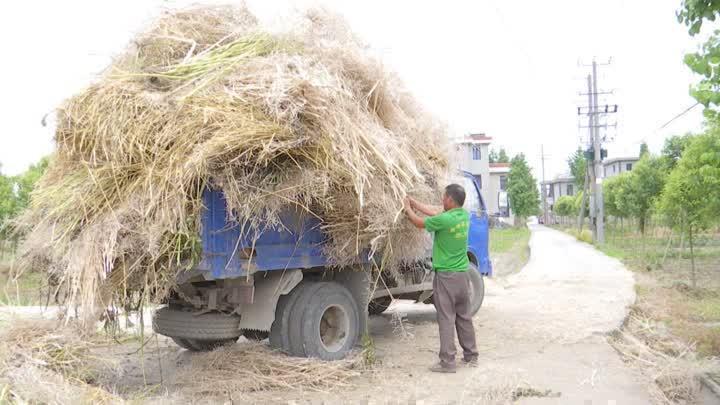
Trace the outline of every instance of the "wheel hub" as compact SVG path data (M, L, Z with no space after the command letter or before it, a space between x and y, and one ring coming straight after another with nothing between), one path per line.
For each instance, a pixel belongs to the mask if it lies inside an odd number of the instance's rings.
M334 352L341 350L348 338L348 331L350 327L348 314L341 306L329 306L324 312L321 319L319 329L319 333L322 344L327 351Z

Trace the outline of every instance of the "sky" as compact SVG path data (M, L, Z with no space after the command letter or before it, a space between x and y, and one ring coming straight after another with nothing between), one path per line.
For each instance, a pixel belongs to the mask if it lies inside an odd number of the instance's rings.
M449 124L453 136L481 132L493 138L492 148L504 147L510 154L525 153L538 181L542 178L541 147L545 154L545 175L548 179L568 171L566 158L587 138L586 119L579 119L576 108L587 104L586 79L593 59L604 64L598 67L598 89L613 92L601 98L601 104L619 104L619 111L607 120L618 125L606 131L609 157L636 156L643 141L648 143L652 152L659 152L666 136L702 130L702 110L697 107L661 130L663 124L695 103L687 91L696 79L682 61L684 54L696 49L701 40L690 37L674 16L681 0L558 0L547 2L528 0L509 1L496 0L454 1L248 0L248 8L267 24L280 22L295 10L320 5L344 15L355 32L366 41L387 66L398 73L408 88L427 108ZM0 118L0 172L16 175L54 149L52 118L46 128L40 122L64 100L89 85L134 36L165 8L179 7L199 1L127 0L123 1L69 0L64 2L31 0L6 4L0 20L4 54L0 69Z

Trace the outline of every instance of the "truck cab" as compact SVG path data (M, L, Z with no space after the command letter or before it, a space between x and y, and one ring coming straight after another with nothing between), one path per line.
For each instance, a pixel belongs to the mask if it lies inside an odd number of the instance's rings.
M172 338L178 345L189 350L210 350L218 346L235 342L241 336L251 339L269 339L270 345L291 355L332 360L343 358L367 331L367 316L383 312L394 299L410 299L427 303L432 301L432 284L433 272L428 259L405 265L400 269L378 272L372 257L360 254L351 267L338 268L322 252L322 246L327 239L321 230L319 219L299 212L287 212L281 215L282 229L268 229L255 238L243 232L239 225L227 222L227 208L222 191L207 189L203 195L205 209L202 214L202 254L200 262L190 270L179 275L177 291L171 295L165 307L158 309L153 318L153 327L156 332ZM475 179L470 173L460 172L466 193L465 208L470 212L470 228L468 237L469 277L474 314L480 308L484 294L483 276L492 276L492 268L488 253L488 214Z

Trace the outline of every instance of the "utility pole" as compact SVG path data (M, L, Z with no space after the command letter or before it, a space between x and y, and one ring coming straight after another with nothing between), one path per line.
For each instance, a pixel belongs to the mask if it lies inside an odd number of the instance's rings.
M542 173L542 178L541 187L542 195L543 209L544 225L548 225L547 197L545 173L545 162L544 145L541 144L541 151Z
M606 123L600 125L600 115L616 113L618 109L617 105L606 105L601 110L598 100L598 94L613 94L613 92L598 92L597 61L592 62L592 74L587 76L588 98L588 104L587 108L590 149L588 151L592 156L592 160L587 163L585 192L591 192L590 205L590 215L594 241L598 243L604 243L604 208L602 184L603 178L602 169L603 147L599 129L614 126ZM584 107L578 107L578 115L584 115ZM582 217L579 216L580 229L582 226Z
M595 190L596 224L596 242L601 244L604 243L604 208L602 184L602 158L601 145L599 133L599 123L598 116L599 110L598 106L597 79L597 64L594 60L592 66L593 86L592 93L593 103L595 110L592 115L594 123L591 129L594 133L593 139L594 157L594 164L595 180L593 184Z

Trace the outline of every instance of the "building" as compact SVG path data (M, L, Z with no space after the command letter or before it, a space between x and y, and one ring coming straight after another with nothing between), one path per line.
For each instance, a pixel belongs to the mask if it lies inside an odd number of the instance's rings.
M543 188L547 194L546 199L549 212L553 210L554 202L560 197L565 195L574 196L580 190L576 190L575 181L574 177L567 175L561 175L551 180L542 183Z
M508 177L510 170L510 163L489 163L489 190L491 190L486 200L486 204L488 208L488 212L492 214L497 213L504 217L511 217L507 195L507 187Z
M506 192L508 175L510 168L510 163L489 163L489 146L492 142L492 138L481 133L468 135L456 141L457 163L457 168L471 173L476 179L480 187L480 192L489 215L507 217L512 221L512 215L510 211Z
M603 163L603 178L610 178L627 171L631 171L635 163L640 159L637 157L623 157L619 158L604 159Z

